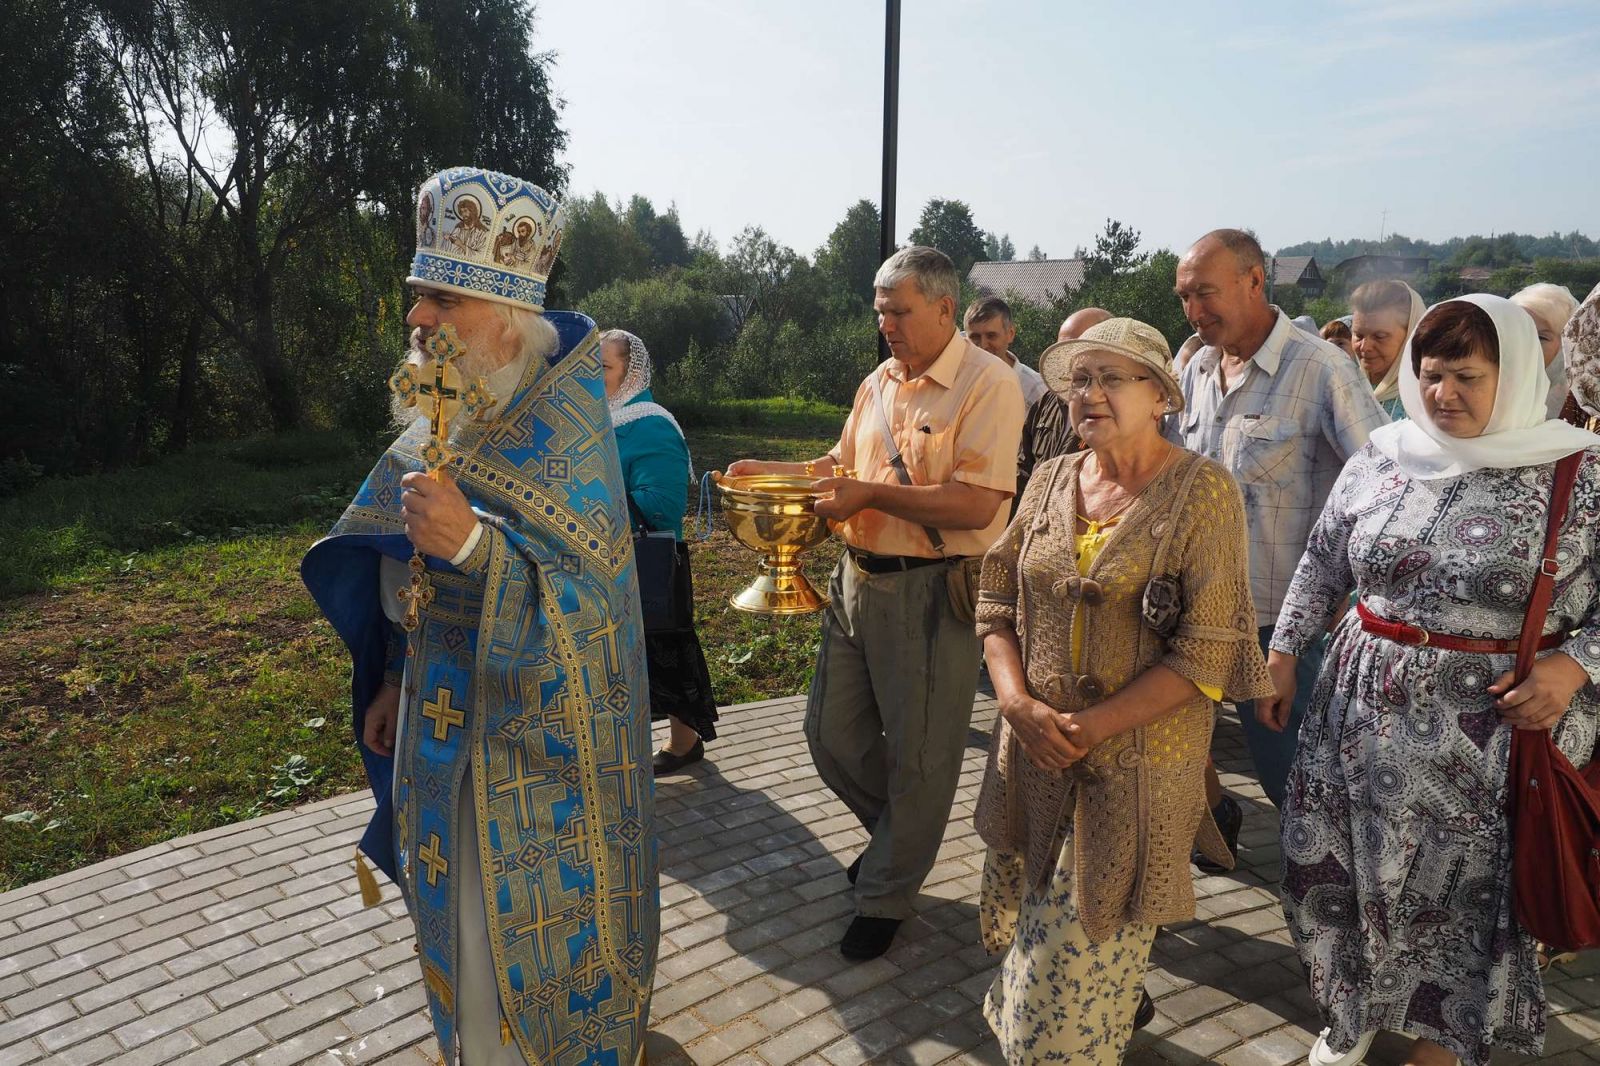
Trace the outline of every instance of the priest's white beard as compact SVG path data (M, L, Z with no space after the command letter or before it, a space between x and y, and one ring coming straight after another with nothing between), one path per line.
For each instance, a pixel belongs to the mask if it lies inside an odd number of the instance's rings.
M501 388L493 388L496 409L510 397L504 394L517 383L504 384L503 379L509 375L498 373L512 367L516 367L516 377L519 381L530 358L547 358L559 342L556 331L541 319L539 324L547 327L548 335L540 330L534 339L537 351L504 364L480 348L470 348L459 357L455 364L464 385L478 378L489 381L498 375L502 378ZM405 404L398 396L391 394L390 402L392 419L397 427L405 429L424 416L418 407ZM413 330L410 342L402 357L402 362L421 368L430 358L421 350L421 330ZM483 421L483 417L475 418L459 407L449 423L448 436L453 440L463 427L473 421Z

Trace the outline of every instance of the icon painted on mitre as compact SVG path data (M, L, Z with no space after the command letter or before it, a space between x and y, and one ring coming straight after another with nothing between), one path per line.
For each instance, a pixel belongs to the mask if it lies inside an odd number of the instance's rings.
M540 255L533 273L547 277L553 268L561 242L563 234L558 231L546 245Z
M475 255L483 250L489 234L489 225L483 218L481 206L475 198L469 195L461 195L456 198L452 206L457 222L446 236L446 242L457 251L469 255Z
M437 227L434 216L434 200L431 192L424 192L419 200L418 209L418 231L417 244L422 247L432 247L437 244L438 236Z
M538 226L530 216L521 216L512 223L494 240L493 257L498 264L513 268L525 267L534 260L537 249Z

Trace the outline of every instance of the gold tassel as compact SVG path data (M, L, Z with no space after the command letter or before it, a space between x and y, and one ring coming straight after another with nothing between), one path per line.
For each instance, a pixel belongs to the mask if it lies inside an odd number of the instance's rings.
M372 872L364 860L362 853L357 849L355 856L355 869L363 906L369 908L377 905L381 899L380 889Z
M512 1035L510 1027L506 1020L503 1016L500 1020L500 1041L502 1046L509 1045L512 1041Z

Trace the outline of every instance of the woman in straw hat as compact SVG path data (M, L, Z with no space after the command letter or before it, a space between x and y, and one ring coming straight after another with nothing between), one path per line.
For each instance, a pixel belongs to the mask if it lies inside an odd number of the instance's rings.
M1229 867L1233 860L1207 811L1204 777L1216 698L1255 699L1272 693L1257 641L1247 566L1244 510L1238 487L1221 466L1164 440L1161 420L1183 406L1166 340L1149 325L1119 317L1047 349L1040 362L1045 380L1064 401L1087 450L1044 463L1031 479L1012 524L984 560L977 620L1000 710L975 822L989 850L979 915L987 946L1007 953L984 1007L1009 1062L1118 1063L1136 1022L1144 973L1157 926L1194 917L1189 857L1195 845Z

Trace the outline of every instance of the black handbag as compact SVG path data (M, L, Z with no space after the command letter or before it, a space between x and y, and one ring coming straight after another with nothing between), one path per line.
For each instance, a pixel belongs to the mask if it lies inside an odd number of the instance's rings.
M689 594L687 545L680 544L670 531L655 533L641 530L635 533L634 544L640 604L645 633L652 634L678 632L692 626L692 605Z

